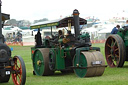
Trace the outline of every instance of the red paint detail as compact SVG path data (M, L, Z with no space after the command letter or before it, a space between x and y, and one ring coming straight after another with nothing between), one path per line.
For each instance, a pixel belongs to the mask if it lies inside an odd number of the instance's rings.
M34 54L34 50L32 50L32 54Z

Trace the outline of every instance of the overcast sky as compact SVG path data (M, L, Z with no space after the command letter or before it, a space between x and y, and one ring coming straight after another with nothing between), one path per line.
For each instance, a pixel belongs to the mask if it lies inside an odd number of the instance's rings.
M80 13L80 17L84 18L90 16L94 16L100 18L107 18L115 15L119 12L123 12L121 11L125 10L125 12L128 12L128 5L127 0L2 0L2 12L5 13L10 14L11 19L24 20L22 19L33 21L35 19L39 19L48 18L50 20L56 19L60 18L61 15L63 17L71 15L74 9L78 9Z

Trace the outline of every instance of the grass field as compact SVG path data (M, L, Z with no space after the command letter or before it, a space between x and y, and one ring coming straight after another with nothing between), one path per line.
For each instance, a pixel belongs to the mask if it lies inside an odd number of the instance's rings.
M27 74L26 85L128 85L128 63L126 62L125 61L125 66L122 68L113 68L107 67L105 70L104 74L102 76L98 77L81 78L78 78L74 73L66 74L61 74L60 72L56 72L53 76L34 76L32 72L33 70L32 62L31 57L31 52L30 48L32 47L28 46L26 47L22 46L24 47L17 46L13 46L12 56L16 55L20 55L24 59L26 67ZM101 49L102 54L104 55L104 44L93 44L93 46L98 47L102 48ZM7 83L0 84L1 85L13 85L12 79L10 77L10 81Z

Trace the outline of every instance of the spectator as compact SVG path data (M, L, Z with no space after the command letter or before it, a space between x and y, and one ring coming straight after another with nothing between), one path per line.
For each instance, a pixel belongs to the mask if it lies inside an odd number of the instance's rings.
M120 27L120 25L118 25L112 29L111 34L117 34L118 30Z
M128 30L128 20L126 20L126 24L122 27L123 29Z
M125 26L128 26L128 20L126 20L126 22Z

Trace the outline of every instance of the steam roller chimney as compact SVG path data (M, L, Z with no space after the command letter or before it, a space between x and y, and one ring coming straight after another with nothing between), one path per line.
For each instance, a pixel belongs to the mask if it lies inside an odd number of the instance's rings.
M79 34L80 36L80 31L79 18L79 12L76 8L73 12L74 24L75 37L78 38Z

